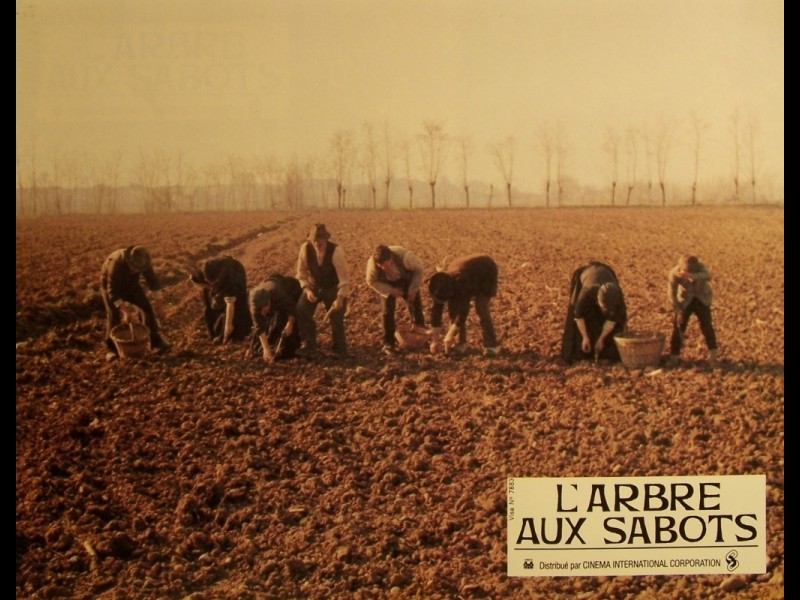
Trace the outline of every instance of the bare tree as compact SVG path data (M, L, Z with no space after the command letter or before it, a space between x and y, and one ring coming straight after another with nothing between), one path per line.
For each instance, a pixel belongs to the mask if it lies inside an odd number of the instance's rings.
M383 153L382 157L383 177L383 181L385 189L384 203L383 205L384 209L390 208L390 189L391 183L394 177L395 153L396 148L392 138L388 120L384 123L383 136Z
M364 133L364 153L363 160L364 172L366 176L372 207L373 209L377 209L377 175L378 149L373 122L364 122L362 126Z
M17 192L16 193L16 214L22 214L24 209L24 193L25 189L18 143L15 139L15 153L16 175Z
M752 191L752 203L755 204L757 200L756 187L756 179L759 168L757 152L758 140L760 130L758 120L752 114L748 120L747 127L745 134L748 153L748 163L751 187Z
M184 178L185 177L183 153L181 150L177 150L175 156L175 169L174 192L172 200L173 208L179 209L183 206L185 190L184 187L185 183Z
M337 208L341 209L345 208L347 190L346 185L349 177L354 149L354 140L352 132L348 130L337 130L332 136L330 140L330 147L332 155L332 167L334 178L336 182L337 200Z
M614 128L610 126L606 128L604 140L602 148L609 161L609 172L611 188L611 206L615 206L616 189L618 181L619 161L621 138L619 134Z
M647 187L648 191L647 196L648 204L652 204L652 195L653 181L652 174L654 158L654 137L650 129L646 125L643 129L643 135L646 164Z
M413 210L413 183L412 176L411 153L411 142L407 139L403 139L400 144L407 184L408 198L408 208Z
M51 159L52 171L52 177L50 184L52 187L53 203L53 209L56 214L62 214L65 212L64 197L62 186L63 182L62 178L63 174L61 170L61 157L55 153Z
M705 132L709 127L694 111L691 115L691 125L692 129L694 169L693 174L691 204L694 206L697 202L697 191L699 175L700 155L702 140Z
M80 212L82 209L79 203L79 191L85 181L86 177L85 166L81 164L79 159L73 156L65 156L62 163L62 167L59 169L60 173L59 178L64 181L64 203L66 212Z
M655 155L658 178L662 199L662 207L666 204L665 180L668 161L672 143L672 126L666 121L662 119L659 124L656 130L655 147Z
M199 173L197 169L191 165L186 168L184 177L185 191L185 209L192 213L198 209L196 198L199 178Z
M465 207L470 208L470 202L468 172L469 162L472 152L472 142L470 137L467 134L457 137L458 146L460 151L459 155L463 188L465 195Z
M206 166L203 170L203 177L206 190L205 199L206 210L225 210L226 206L224 200L224 183L227 167L222 164L213 164Z
M284 177L284 189L286 206L292 209L302 208L304 202L302 180L302 171L297 157L293 157L286 165Z
M436 209L436 202L435 187L444 162L446 157L448 138L441 123L436 121L425 121L423 124L423 131L418 137L423 164L428 183L431 191L431 207Z
M538 131L538 135L539 147L544 159L545 165L545 191L546 207L550 208L550 198L553 156L555 152L555 133L552 127L541 125Z
M37 167L36 145L33 141L31 144L31 151L28 163L28 187L30 199L31 211L34 214L39 214L41 211L39 193L39 175Z
M502 141L490 147L490 151L493 157L495 164L505 183L507 203L509 208L512 206L512 197L511 192L515 154L515 140L513 136L509 136Z
M626 206L630 205L631 196L635 186L637 174L638 150L638 135L636 130L631 125L626 132L626 173L627 183Z
M264 208L268 207L274 211L276 207L276 196L275 192L283 170L280 160L271 155L257 162L256 167L257 176L263 187L262 204Z
M555 133L556 172L556 181L558 188L558 207L562 206L566 180L567 176L566 172L566 168L569 155L569 145L566 132L563 124L559 123L556 128Z
M729 117L729 126L732 137L732 165L734 189L734 201L738 204L740 197L740 182L741 160L741 148L740 117L738 109Z
M117 202L119 190L119 180L120 174L121 154L117 153L106 158L99 168L97 174L97 179L94 186L95 200L95 212L114 214L117 212Z
M491 208L492 206L493 199L494 193L494 186L492 182L489 187L489 191L487 201L487 207Z
M227 159L228 175L228 201L229 207L233 210L242 210L248 208L244 205L244 201L240 184L242 180L242 171L244 171L244 163L242 158L235 154L230 154Z
M148 214L155 213L158 207L157 190L159 179L159 169L156 157L150 154L144 152L140 152L138 163L134 175L134 179L139 186L142 197L142 204L144 212Z

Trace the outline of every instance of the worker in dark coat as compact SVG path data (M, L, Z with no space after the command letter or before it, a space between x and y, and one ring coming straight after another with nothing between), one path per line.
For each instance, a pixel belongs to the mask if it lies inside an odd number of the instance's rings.
M143 246L131 246L113 251L102 264L100 292L106 308L107 324L106 330L107 360L118 357L118 351L111 337L111 330L122 321L122 313L133 315L140 310L144 317L144 324L149 328L151 348L158 351L164 351L170 347L169 343L160 336L157 317L163 317L163 303L160 282L153 269L150 254ZM153 297L152 305L140 282L143 277Z
M497 294L498 284L498 269L494 260L488 255L471 255L455 259L442 271L436 273L429 279L428 288L432 300L431 321L432 329L431 350L434 354L444 347L445 352L461 353L466 350L467 334L466 324L471 302L474 300L476 313L479 317L485 356L494 356L501 350L495 333L489 308L491 299ZM441 335L443 310L446 303L451 323L450 331L443 341Z
M215 344L231 341L240 341L247 338L252 328L252 320L248 305L247 281L245 269L241 262L230 256L224 255L205 260L200 268L192 273L191 280L202 287L202 296L204 304L204 321L210 336Z
M297 304L302 292L300 283L296 278L273 273L250 292L250 309L254 326L254 331L251 344L251 354L256 355L260 352L267 363L277 360L293 358L300 344L300 331L297 325Z
M611 267L601 262L593 261L577 268L573 273L570 284L570 297L562 340L561 358L568 363L583 359L600 358L619 361L620 355L613 336L625 331L627 320L627 311L623 293L616 275Z

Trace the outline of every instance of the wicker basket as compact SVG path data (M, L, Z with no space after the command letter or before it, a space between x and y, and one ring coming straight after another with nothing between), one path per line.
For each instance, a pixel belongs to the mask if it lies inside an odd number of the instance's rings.
M647 332L628 332L614 336L614 337L623 365L630 369L641 369L658 365L661 358L665 340L664 334Z
M112 328L110 336L118 351L119 356L123 358L140 358L146 355L149 348L150 334L149 328L143 324L135 323L123 323Z
M419 350L426 346L430 340L430 333L424 328L417 326L413 326L406 324L401 324L396 327L395 337L400 347L405 350Z

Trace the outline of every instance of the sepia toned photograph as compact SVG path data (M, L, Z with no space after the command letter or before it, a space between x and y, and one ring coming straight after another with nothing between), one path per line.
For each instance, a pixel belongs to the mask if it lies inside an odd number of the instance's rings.
M784 598L784 7L778 0L506 0L231 0L16 1L16 598L251 600L383 598L780 599ZM598 558L582 564L582 545Z

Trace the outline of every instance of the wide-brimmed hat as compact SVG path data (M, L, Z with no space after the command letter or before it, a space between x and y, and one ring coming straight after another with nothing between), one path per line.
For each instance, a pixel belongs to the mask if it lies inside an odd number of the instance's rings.
M327 230L325 224L314 224L311 229L308 236L308 240L312 241L319 240L328 240L331 236Z

